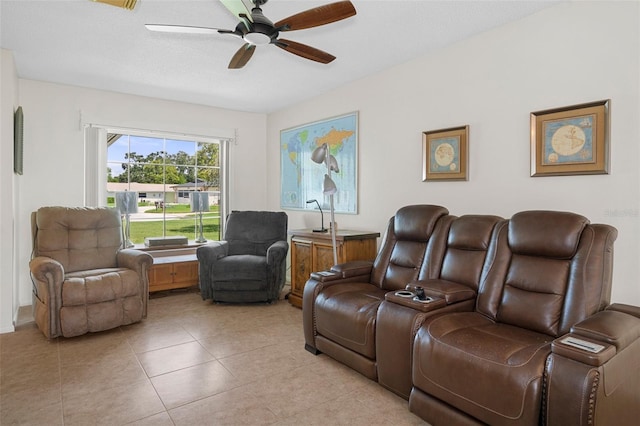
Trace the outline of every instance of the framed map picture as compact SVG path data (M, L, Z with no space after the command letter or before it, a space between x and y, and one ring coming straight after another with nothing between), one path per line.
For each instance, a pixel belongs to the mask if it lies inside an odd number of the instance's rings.
M434 180L467 180L468 156L468 125L459 127L423 132L423 181Z
M607 174L609 166L609 100L595 102L536 112L531 113L531 176L545 176L595 174Z
M358 112L346 114L282 130L280 134L281 166L281 209L313 210L317 207L315 203L309 203L305 201L316 199L323 208L329 209L329 196L323 194L324 175L328 172L326 166L312 161L311 156L313 150L324 143L328 144L330 154L336 158L340 172L332 172L331 176L338 190L334 197L334 210L338 213L357 213Z

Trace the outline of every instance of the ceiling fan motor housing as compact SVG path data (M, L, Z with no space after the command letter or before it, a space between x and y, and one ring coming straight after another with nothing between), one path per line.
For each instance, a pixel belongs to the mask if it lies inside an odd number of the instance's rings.
M266 45L277 39L279 32L274 26L274 24L265 16L260 8L258 3L262 4L266 2L266 0L255 0L256 7L251 10L251 22L249 25L249 30L243 37L244 40L254 45Z

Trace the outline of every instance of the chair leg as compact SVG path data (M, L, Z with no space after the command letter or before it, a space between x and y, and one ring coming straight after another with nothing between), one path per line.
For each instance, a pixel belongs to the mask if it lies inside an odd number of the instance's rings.
M322 353L319 350L312 346L308 344L305 344L305 350L306 350L316 356L320 354Z

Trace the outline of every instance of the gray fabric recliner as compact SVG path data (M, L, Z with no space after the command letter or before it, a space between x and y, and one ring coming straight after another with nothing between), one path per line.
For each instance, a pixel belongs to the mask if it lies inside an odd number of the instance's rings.
M200 289L203 300L210 299L221 302L270 302L277 300L285 282L286 266L286 258L289 246L287 240L288 216L283 212L255 211L233 211L228 217L223 240L209 243L197 249L197 257L199 261Z

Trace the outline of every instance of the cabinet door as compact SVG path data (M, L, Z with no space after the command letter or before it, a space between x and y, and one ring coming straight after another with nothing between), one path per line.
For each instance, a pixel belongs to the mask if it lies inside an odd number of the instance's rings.
M292 264L291 293L301 298L303 294L304 286L310 275L313 270L312 259L312 243L309 241L292 239L292 245L291 260Z
M334 264L333 251L333 247L331 243L318 242L314 242L313 247L313 254L314 262L312 271L322 271L330 269ZM343 243L338 240L336 244L338 263L343 263Z
M176 284L180 283L184 283L193 284L198 282L198 262L182 262L174 264L174 268L173 273L174 273L173 280Z
M167 264L161 264L153 265L150 269L149 273L149 277L150 287L152 287L171 284L173 281L173 265L169 263Z

